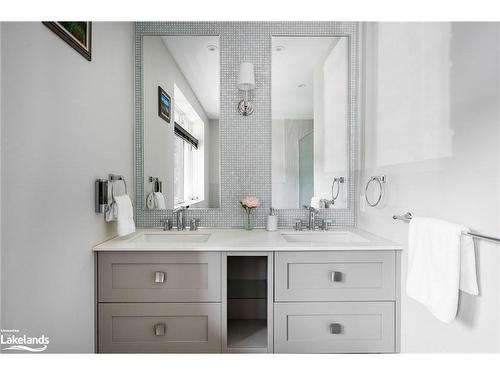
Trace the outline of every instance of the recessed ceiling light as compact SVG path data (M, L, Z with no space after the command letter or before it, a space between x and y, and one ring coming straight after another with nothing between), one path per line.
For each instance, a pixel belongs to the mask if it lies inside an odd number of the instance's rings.
M215 45L209 44L211 45L207 45L207 49L210 51L215 51L219 48Z
M277 45L275 48L275 51L280 52L285 50L285 46L281 45Z
M298 88L302 88L306 86L306 84L302 83L297 85Z

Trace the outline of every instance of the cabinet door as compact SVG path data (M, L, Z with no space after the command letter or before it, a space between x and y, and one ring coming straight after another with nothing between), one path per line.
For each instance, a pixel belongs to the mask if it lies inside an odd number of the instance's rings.
M122 252L118 253L109 252L99 253L98 264L99 302L221 302L221 254L217 252L140 252Z
M375 300L395 300L395 256L394 251L326 251L322 252L275 252L275 291L276 301L346 301Z
M99 352L106 353L204 353L221 351L221 339L220 330L221 308L219 303L113 303L102 303L98 305L99 313Z
M395 351L395 343L394 302L315 302L311 303L274 303L274 345L276 353L383 353Z

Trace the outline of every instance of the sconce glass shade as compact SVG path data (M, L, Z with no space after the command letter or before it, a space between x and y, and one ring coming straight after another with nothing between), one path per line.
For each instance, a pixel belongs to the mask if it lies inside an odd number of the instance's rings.
M252 63L244 62L240 64L239 73L239 77L237 85L238 89L245 91L251 90L255 89L255 81L254 66Z

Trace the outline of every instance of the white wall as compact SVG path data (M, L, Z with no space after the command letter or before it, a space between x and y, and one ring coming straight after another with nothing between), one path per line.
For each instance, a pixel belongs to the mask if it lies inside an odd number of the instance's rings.
M174 208L174 174L173 170L174 122L174 111L172 107L171 122L168 123L158 116L158 86L162 87L172 98L172 106L175 102L174 93L174 83L178 87L203 121L206 135L208 131L208 119L195 94L160 37L156 36L148 36L143 38L144 101L144 191L147 195L151 190L151 184L148 180L149 176L159 176L163 182L164 192L166 200L167 208ZM208 171L205 171L205 199L208 201ZM208 157L204 157L205 167L209 167ZM203 202L195 207L204 207L207 202ZM204 151L208 152L207 147L203 146Z
M279 209L300 208L299 190L299 141L308 134L313 132L313 120L307 119L272 119L272 195L273 199L272 206Z
M93 23L92 62L87 61L50 30L39 22L26 23L3 23L1 36L2 130L1 148L2 197L2 329L18 329L27 336L44 334L50 337L49 352L94 352L94 260L91 247L115 235L114 224L105 224L103 215L94 213L94 179L112 173L123 174L129 183L129 188L133 188L133 26L129 23Z
M476 241L480 297L461 294L458 318L451 325L438 322L422 305L404 295L407 257L407 223L392 221L392 215L410 211L416 216L430 216L464 224L479 232L499 236L500 174L500 25L484 23L383 23L368 25L366 37L366 103L364 153L364 168L360 188L364 190L364 184L370 174L387 174L387 196L380 208L368 208L359 214L358 226L404 244L403 259L402 352L497 352L499 348L499 302L500 246L484 241Z
M332 195L331 187L334 177L347 176L348 114L348 97L349 93L348 82L349 75L348 68L348 38L338 38L338 41L314 72L314 195L323 198L330 199ZM344 184L339 187L339 196L335 203L334 208L347 208L347 191Z
M167 207L173 208L174 187L173 176L174 123L173 100L172 104L170 124L158 116L158 86L162 87L173 99L174 81L169 79L167 71L169 64L174 64L160 37L144 37L143 42L144 100L144 143L147 147L144 147L144 192L147 196L151 190L151 184L148 180L150 176L158 176L163 183L163 192L165 196Z

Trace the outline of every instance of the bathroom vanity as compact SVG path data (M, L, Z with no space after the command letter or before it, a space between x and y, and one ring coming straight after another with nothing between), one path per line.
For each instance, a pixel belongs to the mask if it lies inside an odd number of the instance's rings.
M307 232L267 232L263 230L248 231L235 229L204 229L194 232L144 230L124 239L113 239L95 247L97 273L97 351L103 353L227 353L393 353L399 351L400 245L357 229Z
M135 26L135 120L134 125L135 217L138 228L164 228L168 230L143 230L128 238L114 239L96 247L96 281L97 351L102 352L201 353L391 353L399 351L399 323L400 245L356 229L357 167L360 147L360 28L356 22L296 23L228 23L138 22ZM230 229L205 229L192 232L169 230L173 225L185 229L184 218L209 228L243 227L245 218L239 201L249 193L262 201L252 215L256 227L264 227L268 214L276 211L279 227L298 228L298 232ZM317 220L323 228L336 230L317 231ZM301 231L306 221L309 231Z

